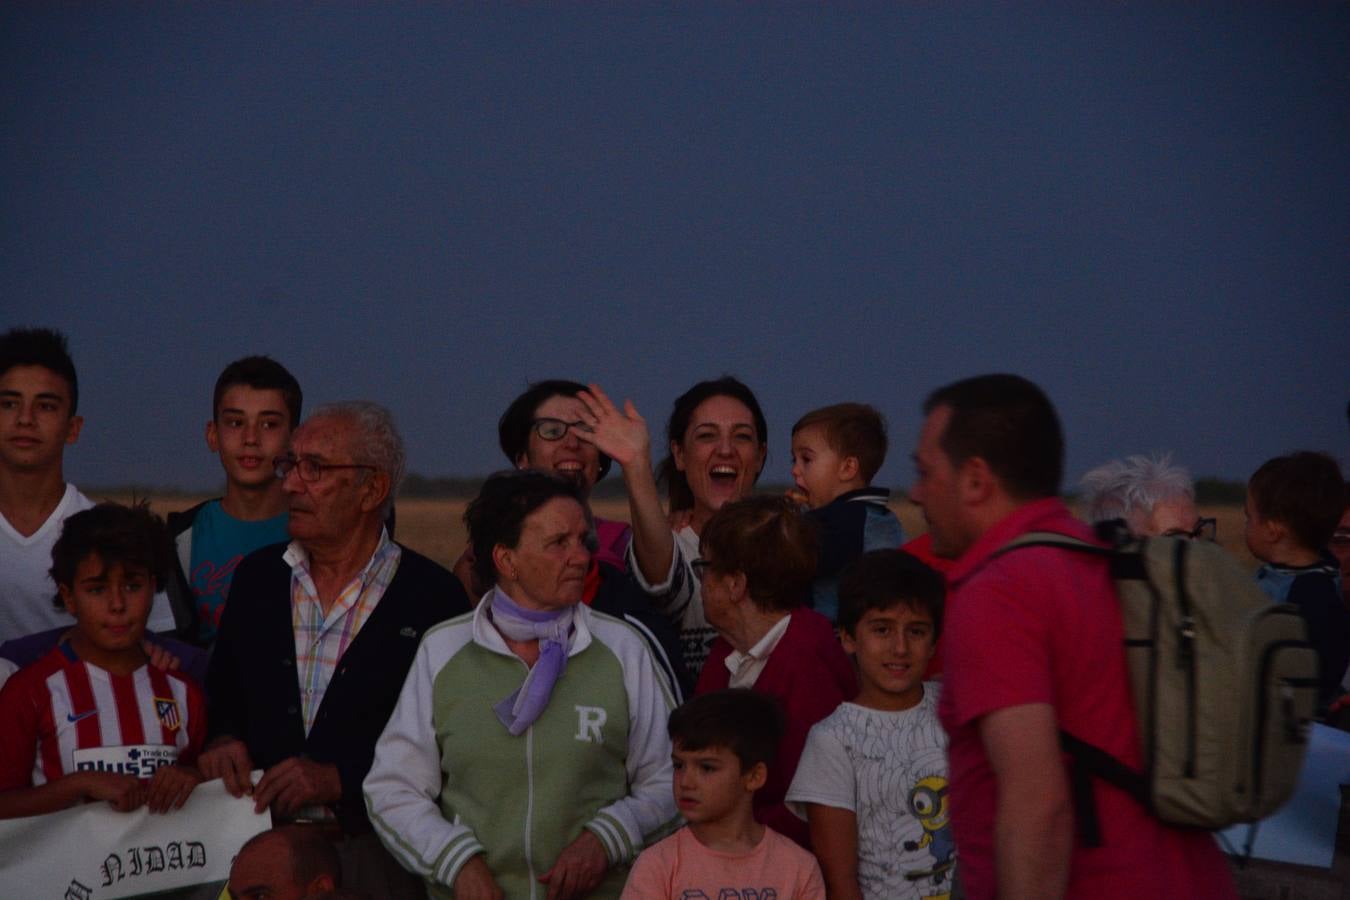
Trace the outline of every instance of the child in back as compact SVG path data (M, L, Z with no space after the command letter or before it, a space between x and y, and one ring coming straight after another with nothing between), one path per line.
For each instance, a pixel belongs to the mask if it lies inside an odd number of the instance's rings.
M792 474L795 486L788 496L810 508L810 515L820 527L820 557L812 594L812 607L834 623L837 618L837 576L844 566L866 551L896 548L905 541L900 523L888 507L889 490L871 486L871 481L884 462L888 444L884 421L875 409L865 404L843 403L817 409L804 415L793 427L791 440Z
M52 551L52 573L62 607L76 618L74 629L48 654L10 677L0 696L0 819L42 814L89 800L105 800L124 812L146 805L157 813L180 807L202 778L192 766L206 731L203 692L186 677L150 666L141 645L157 584L169 569L171 549L163 524L145 508L103 503L68 517Z
M939 685L921 681L941 628L945 590L942 576L902 550L883 550L864 554L841 573L839 623L844 648L856 658L861 692L812 728L787 797L790 808L809 821L812 842L832 898L864 898L868 900L947 897L951 890L956 853L948 819L946 738L936 715Z
M771 698L748 689L727 689L698 696L676 709L670 716L668 728L672 743L674 797L688 825L644 851L636 860L622 894L623 900L676 900L688 897L748 896L824 900L826 893L816 858L788 838L755 821L752 801L755 791L763 786L783 729L781 714Z
M1247 486L1245 539L1249 549L1263 564L1257 572L1258 583L1275 601L1295 604L1306 621L1309 638L1317 650L1320 664L1319 707L1323 708L1338 695L1350 660L1350 613L1341 602L1338 562L1327 550L1341 515L1344 481L1336 460L1323 453L1300 452L1268 460L1253 474Z
M177 566L169 585L169 595L193 610L195 633L189 637L203 648L213 645L235 569L243 557L264 546L289 540L287 502L281 480L275 476L274 459L287 451L292 430L300 423L303 395L299 383L285 367L266 356L248 356L230 363L221 373L214 387L212 419L206 424L205 437L208 448L219 456L225 476L224 496L169 515L166 523L175 545Z

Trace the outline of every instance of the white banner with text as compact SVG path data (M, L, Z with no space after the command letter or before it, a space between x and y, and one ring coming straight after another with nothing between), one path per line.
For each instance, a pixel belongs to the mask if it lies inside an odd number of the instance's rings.
M254 814L252 798L231 798L219 780L199 784L182 809L154 816L144 808L128 813L117 812L105 803L90 803L47 815L0 821L0 882L5 900L108 900L226 880L233 857L250 837L271 827L270 814Z

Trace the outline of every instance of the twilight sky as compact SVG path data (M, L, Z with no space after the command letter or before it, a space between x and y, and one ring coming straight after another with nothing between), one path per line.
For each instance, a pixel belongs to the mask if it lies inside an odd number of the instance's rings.
M0 324L45 324L68 332L80 371L85 432L65 458L73 482L211 488L221 475L202 438L215 376L234 357L266 351L300 377L308 405L357 397L392 407L409 443L411 469L426 475L476 475L502 466L494 424L527 380L571 376L632 398L659 434L674 397L695 381L730 371L756 389L771 424L767 480L787 480L789 425L808 408L851 398L876 404L891 421L892 451L878 482L907 485L922 399L933 388L962 376L1007 369L1037 380L1058 404L1069 442L1069 480L1112 455L1170 449L1197 474L1242 479L1266 457L1298 448L1326 449L1348 463L1350 383L1350 6L1287 3L1202 6L769 5L97 4L8 3L0 7Z

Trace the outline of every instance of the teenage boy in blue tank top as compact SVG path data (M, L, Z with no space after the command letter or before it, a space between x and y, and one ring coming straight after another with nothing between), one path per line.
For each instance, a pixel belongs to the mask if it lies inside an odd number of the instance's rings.
M219 376L214 389L212 418L205 427L206 445L219 456L226 478L224 495L168 517L168 526L174 538L178 567L170 588L190 597L196 616L196 641L203 646L213 645L236 565L244 556L261 547L289 540L287 506L280 480L275 477L273 459L287 451L292 431L301 417L302 391L295 377L279 363L265 356L249 356L230 363Z

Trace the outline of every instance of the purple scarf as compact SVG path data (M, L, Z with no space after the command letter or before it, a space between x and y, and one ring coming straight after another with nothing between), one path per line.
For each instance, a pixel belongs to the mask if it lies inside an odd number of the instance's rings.
M517 604L498 588L494 588L490 600L490 618L493 624L505 637L515 641L539 640L540 656L518 689L494 705L493 710L511 735L518 736L531 726L548 704L554 685L565 671L573 626L574 606L552 612L526 609Z

